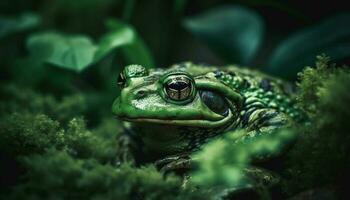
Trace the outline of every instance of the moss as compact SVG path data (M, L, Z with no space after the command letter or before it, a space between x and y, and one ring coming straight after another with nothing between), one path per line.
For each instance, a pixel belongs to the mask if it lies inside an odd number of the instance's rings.
M253 194L262 199L271 199L268 190L279 182L279 177L275 174L266 169L260 168L251 163L253 161L264 160L268 157L280 155L295 137L294 133L287 129L283 129L269 134L263 134L256 137L243 140L237 143L237 138L241 135L247 134L244 130L235 131L227 133L224 137L216 139L205 145L203 149L192 156L195 161L197 168L191 175L191 181L196 185L215 191L214 197L217 198L228 195L232 197L240 199L241 197L228 193L229 190L234 190L241 191L248 190L250 194Z
M69 122L68 127L64 135L65 137L65 142L69 151L73 155L75 155L80 158L93 158L99 160L101 163L112 162L114 161L114 157L116 154L116 147L117 143L116 136L117 132L113 129L113 131L109 130L110 132L109 137L107 137L86 129L84 120L80 118L74 118Z
M66 150L73 156L80 158L86 158L91 157L103 162L112 162L114 158L116 146L116 133L113 129L108 136L99 134L102 131L90 131L86 129L85 123L82 118L74 118L68 123L67 128L62 128L59 123L60 122L51 119L45 115L24 113L23 114L15 113L4 117L4 119L0 124L0 137L1 145L0 147L2 151L15 156L29 155L35 153L42 153L46 151L46 149L53 147L60 150Z
M10 154L14 156L23 155L29 155L33 153L42 153L45 148L52 146L59 146L61 147L65 144L61 136L65 132L60 127L58 122L51 119L45 115L39 114L36 115L25 113L22 114L16 113L8 115L4 116L0 123L0 144L1 152L4 153Z
M299 81L297 82L297 86L299 90L297 97L298 102L301 107L305 111L310 115L314 115L319 110L318 106L319 102L323 98L320 94L320 92L325 85L329 79L333 78L338 75L344 73L349 73L349 69L337 67L335 63L330 63L330 57L323 54L316 57L316 62L314 67L306 66L303 71L298 74Z
M38 93L33 90L27 88L14 85L3 85L0 89L0 94L1 98L0 103L0 113L3 114L16 112L21 113L32 113L43 114L47 115L52 118L64 123L69 121L74 117L80 116L87 111L87 104L86 97L82 94L78 94L63 96L62 99L57 99L51 95Z
M142 199L200 199L195 194L191 194L189 189L182 189L180 177L173 176L169 176L165 178L153 166L149 166L138 168L125 164L118 168L108 164L102 164L94 159L77 159L73 157L65 151L60 151L53 149L49 149L45 154L37 154L22 158L21 161L27 169L27 174L23 177L26 181L16 186L11 194L6 198L11 199L129 199L146 197Z
M158 199L162 198L173 199L199 199L201 192L194 193L189 189L182 188L182 181L179 177L172 175L165 177L152 166L138 168L126 164L118 168L113 166L116 147L116 138L117 130L115 120L104 120L99 126L92 130L87 130L84 120L80 118L73 118L65 126L43 114L33 114L28 112L23 114L15 113L3 116L0 125L1 157L6 155L7 162L2 164L8 165L15 162L16 169L11 169L12 177L7 175L12 166L2 166L1 177L7 179L2 188L12 186L12 189L4 188L8 191L1 196L7 199L124 199L143 197L147 199ZM15 185L8 185L9 179L16 179ZM20 176L20 179L12 176Z
M348 91L350 84L350 71L345 68L336 68L334 64L328 64L328 57L319 57L315 68L307 68L300 74L301 80L299 84L300 91L299 96L299 103L305 108L311 105L307 110L310 116L310 123L305 126L300 126L295 128L299 135L298 141L291 152L288 160L290 167L288 172L289 182L285 189L292 191L300 191L313 188L328 187L337 188L339 196L343 187L345 187L344 183L350 178L348 170L350 166L348 155L350 155L350 139L348 121L350 117L350 95Z

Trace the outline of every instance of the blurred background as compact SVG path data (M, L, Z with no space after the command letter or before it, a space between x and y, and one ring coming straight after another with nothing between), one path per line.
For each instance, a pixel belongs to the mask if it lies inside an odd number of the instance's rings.
M107 32L106 21L112 18L126 23L132 26L145 43L157 67L165 67L183 61L201 62L216 65L222 65L236 63L256 67L266 66L274 51L289 37L306 28L319 28L313 26L317 25L332 17L349 11L349 7L345 1L299 1L253 0L236 1L222 0L171 0L167 1L155 0L144 1L140 0L82 0L78 1L60 0L2 0L0 4L1 21L2 39L6 33L7 24L6 19L15 18L25 20L22 15L29 12L33 12L40 22L35 23L35 31L42 31L53 30L68 34L83 34L91 38L95 41ZM3 43L1 57L9 57L5 54L13 55L19 51L25 55L25 49L20 49L24 44L23 40L17 40L15 44L13 38L7 38L6 42L11 43L12 49ZM225 47L224 43L236 42L242 39L248 41L240 41L242 50L238 50L233 47L229 48ZM330 27L329 34L345 28L345 24L338 22L337 26ZM307 43L321 43L328 39L327 35L323 38L310 38ZM306 44L301 43L299 47L289 51L298 54ZM120 61L122 59L118 54L115 58L117 63L114 67L127 64ZM346 30L341 30L343 32L342 39L349 46L349 40L343 36ZM253 55L233 55L246 52ZM215 39L216 44L212 45L211 39ZM313 62L306 62L301 65L311 64ZM222 52L227 49L232 52ZM250 36L241 38L245 34Z

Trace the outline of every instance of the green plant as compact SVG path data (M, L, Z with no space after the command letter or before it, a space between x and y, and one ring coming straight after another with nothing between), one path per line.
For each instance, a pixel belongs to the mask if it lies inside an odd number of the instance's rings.
M288 172L291 179L287 188L291 190L304 190L312 188L329 187L337 190L338 195L343 194L346 180L349 175L348 170L349 164L347 156L349 155L350 149L348 144L350 139L348 132L347 120L350 116L350 111L349 104L350 96L347 91L350 84L350 71L345 68L336 68L334 64L329 64L329 58L324 56L319 56L316 64L316 68L307 68L300 74L301 80L299 84L300 91L299 94L299 102L309 114L310 118L310 124L296 128L296 131L301 133L295 146L290 154L289 163L291 167Z

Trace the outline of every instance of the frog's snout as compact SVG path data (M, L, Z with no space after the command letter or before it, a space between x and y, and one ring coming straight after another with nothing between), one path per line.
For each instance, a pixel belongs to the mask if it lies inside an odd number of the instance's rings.
M112 113L117 117L123 117L124 114L123 114L120 101L120 97L119 97L115 99L112 106Z

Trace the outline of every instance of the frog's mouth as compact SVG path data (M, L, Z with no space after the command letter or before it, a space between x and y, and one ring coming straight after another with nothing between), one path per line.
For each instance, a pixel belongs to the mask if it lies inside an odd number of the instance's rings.
M150 118L141 118L143 117L133 118L127 117L117 116L118 119L125 121L131 122L150 123L160 124L178 126L198 127L209 128L221 127L228 124L230 122L234 119L234 115L231 110L229 110L227 116L220 120L215 121L211 120L201 119L170 119Z

